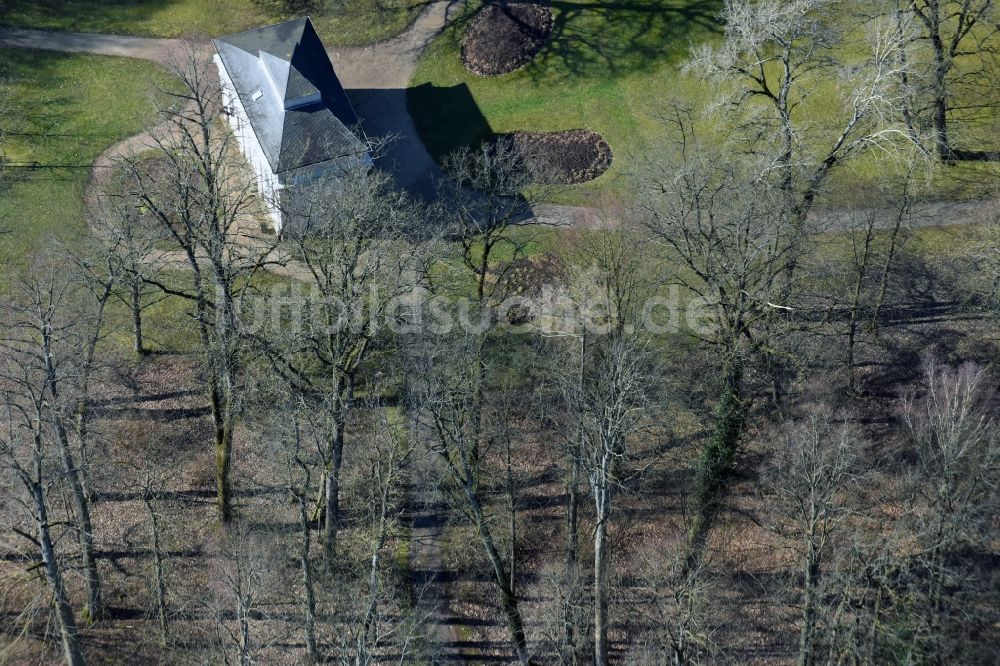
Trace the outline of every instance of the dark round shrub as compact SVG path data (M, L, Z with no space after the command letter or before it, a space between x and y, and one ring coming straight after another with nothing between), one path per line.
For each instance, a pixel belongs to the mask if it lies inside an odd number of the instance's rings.
M553 21L551 10L546 6L532 2L498 2L485 5L471 21L467 28L461 44L461 57L467 69L480 76L498 76L512 72L530 62L544 45L552 33Z

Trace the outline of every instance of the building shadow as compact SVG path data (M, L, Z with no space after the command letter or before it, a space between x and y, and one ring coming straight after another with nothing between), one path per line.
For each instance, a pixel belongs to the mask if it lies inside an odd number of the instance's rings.
M412 117L420 136L425 138L433 157L438 159L455 150L468 145L478 145L484 142L490 142L497 138L480 110L467 85L463 83L452 86L436 86L429 82L408 89L408 109L413 109ZM435 113L427 113L425 109L433 109Z
M467 211L476 209L482 201L475 192L467 189L441 188L441 181L446 178L438 162L448 154L464 147L476 147L493 141L497 138L465 84L439 88L428 83L411 89L346 89L347 93L367 137L375 146L375 167L393 175L400 187L428 202L436 199L447 205L449 199ZM515 216L516 221L523 222L532 218L532 213L519 194L494 203L523 212ZM440 111L431 118L428 114L417 114L425 119L426 125L418 129L409 110L414 104L427 104Z
M436 183L443 175L437 161L445 154L463 145L462 140L468 137L475 143L491 140L494 135L465 84L449 87L436 87L429 83L412 89L379 89L357 88L346 90L363 129L370 140L376 144L376 166L394 175L401 186L424 199L432 199L436 190ZM422 127L417 127L409 109L416 104L426 104L441 111L430 116L422 113ZM426 146L421 137L427 140Z

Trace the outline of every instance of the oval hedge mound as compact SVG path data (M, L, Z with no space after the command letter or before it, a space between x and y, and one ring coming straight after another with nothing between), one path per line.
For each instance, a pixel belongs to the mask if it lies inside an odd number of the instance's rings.
M506 135L523 157L537 182L552 184L579 184L595 179L606 171L612 164L613 157L611 147L600 134L583 128L565 131L536 133L528 132L515 132Z

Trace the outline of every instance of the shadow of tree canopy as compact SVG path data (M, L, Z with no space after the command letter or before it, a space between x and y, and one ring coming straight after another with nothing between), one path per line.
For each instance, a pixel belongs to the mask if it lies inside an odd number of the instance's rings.
M573 2L566 0L552 1L554 17L553 33L548 46L535 58L538 68L558 66L578 76L598 76L617 75L650 69L667 60L684 56L689 48L692 33L721 33L721 24L717 20L723 4L720 0L635 0L625 2Z
M693 39L721 33L722 26L718 19L723 4L721 0L552 0L547 3L553 11L553 30L548 42L523 70L531 78L546 78L555 76L596 77L611 77L652 70L669 61L685 56ZM482 5L476 5L458 17L452 27L454 40L459 43L467 26Z

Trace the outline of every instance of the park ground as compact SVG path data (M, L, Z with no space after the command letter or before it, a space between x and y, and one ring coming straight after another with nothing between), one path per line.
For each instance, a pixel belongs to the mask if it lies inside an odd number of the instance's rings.
M720 40L723 29L717 18L724 4L716 0L633 0L594 3L587 0L561 0L550 3L555 23L550 39L531 62L511 74L483 78L466 70L459 52L467 24L484 3L472 0L425 51L416 68L408 93L410 111L421 137L431 154L438 160L462 145L477 145L503 133L521 131L556 131L583 128L598 132L610 143L614 156L613 166L596 180L564 190L558 196L560 202L598 206L611 200L627 198L646 161L661 152L674 137L670 120L675 109L703 110L716 102L719 85L700 79L697 68L684 68L693 48ZM831 70L821 70L815 79L803 81L810 94L799 100L798 113L821 126L842 127L850 112ZM921 176L928 183L926 196L932 199L952 199L973 195L975 181L998 174L995 164L969 163L944 170L929 164ZM884 155L861 161L834 176L843 191L860 186L867 187L887 176L902 174L902 164ZM956 112L957 143L972 149L990 149L997 136L997 118L987 115L965 120ZM703 139L714 141L726 109L719 108L716 115L701 116L697 127ZM850 30L841 56L849 63L863 47L856 40L868 39L864 31ZM826 135L816 146L817 153L828 148ZM848 12L843 19L850 25L859 19ZM978 63L966 59L971 71Z
M329 45L350 46L382 41L400 33L414 20L426 3L422 0L346 0L342 2L324 3L298 0L73 0L0 0L0 26L159 37L205 38L233 33L304 15L311 15L324 42Z
M455 53L461 20L432 43L414 76L410 107L429 149L438 156L464 142L474 142L492 133L519 129L552 130L586 126L605 134L618 158L613 169L593 183L569 191L565 200L596 203L626 191L629 158L641 156L661 138L662 125L652 116L661 93L679 96L699 85L679 72L690 40L714 39L716 3L662 2L604 3L602 8L568 0L554 3L559 32L534 64L510 76L481 81L464 71ZM109 146L146 128L154 119L153 84L170 87L170 78L155 64L130 59L33 51L0 50L0 83L5 117L15 121L3 127L6 158L12 163L0 201L0 225L10 231L0 246L0 292L31 267L29 257L57 241L73 248L86 238L84 195L93 159ZM210 452L202 443L209 428L195 363L182 354L187 350L186 305L169 298L147 315L157 328L151 348L165 352L131 364L123 377L102 378L113 408L102 414L111 452L130 464L133 458L184 460L167 484L163 509L169 520L166 541L178 598L197 598L212 570L212 553ZM984 357L977 348L988 332L977 318L965 317L947 279L962 261L975 229L926 227L915 230L906 243L907 272L899 287L912 302L924 306L934 298L950 308L939 321L896 322L866 349L866 361L876 368L935 349L952 361ZM126 493L109 493L102 500L98 519L104 570L111 579L123 570L121 587L131 594L115 602L121 617L90 628L93 649L113 649L138 663L157 655L157 646L134 636L152 636L150 621L132 602L146 592L143 507ZM731 627L753 626L754 645L742 646L744 663L775 663L767 660L788 655L792 615L752 603L759 591L755 585L787 573L777 556L779 545L748 523L735 520L717 536L731 545L720 549L719 569L733 573L721 582L742 605L740 616L726 618ZM1 1L7 20L40 27L169 36L203 28L206 14L223 6L220 2L78 3L71 14L66 3ZM557 543L561 490L556 462L545 442L529 442L531 465L517 472L526 480L523 542L533 563L524 575L531 598L543 598L547 566L559 556L550 545ZM676 529L684 499L673 494L690 471L690 448L680 448L650 467L634 500L634 519L622 528L621 543L628 549L662 547L664 534ZM479 578L459 574L448 590L462 647L486 656L504 652L490 588ZM247 433L240 433L237 461L241 507L249 512L268 509L267 487L274 482L266 455ZM447 572L467 572L481 568L471 527L455 512L439 556ZM229 2L214 31L221 33L269 21L254 2ZM574 229L540 232L532 249L536 254L556 252L574 238ZM694 425L705 418L705 406L694 398L669 417ZM754 509L753 480L740 478L734 495L739 509ZM677 392L686 395L697 378L677 367ZM914 377L872 386L891 396ZM851 251L844 238L830 238L831 255ZM454 90L455 108L441 106L441 91ZM395 545L405 564L408 545L403 534ZM753 441L747 455L760 455L765 442ZM346 33L344 43L367 41L360 33ZM320 22L323 39L333 44L327 24ZM127 340L110 340L126 355ZM119 15L102 9L107 6L125 8ZM165 384L175 389L167 396L158 391ZM472 106L481 117L462 115Z

